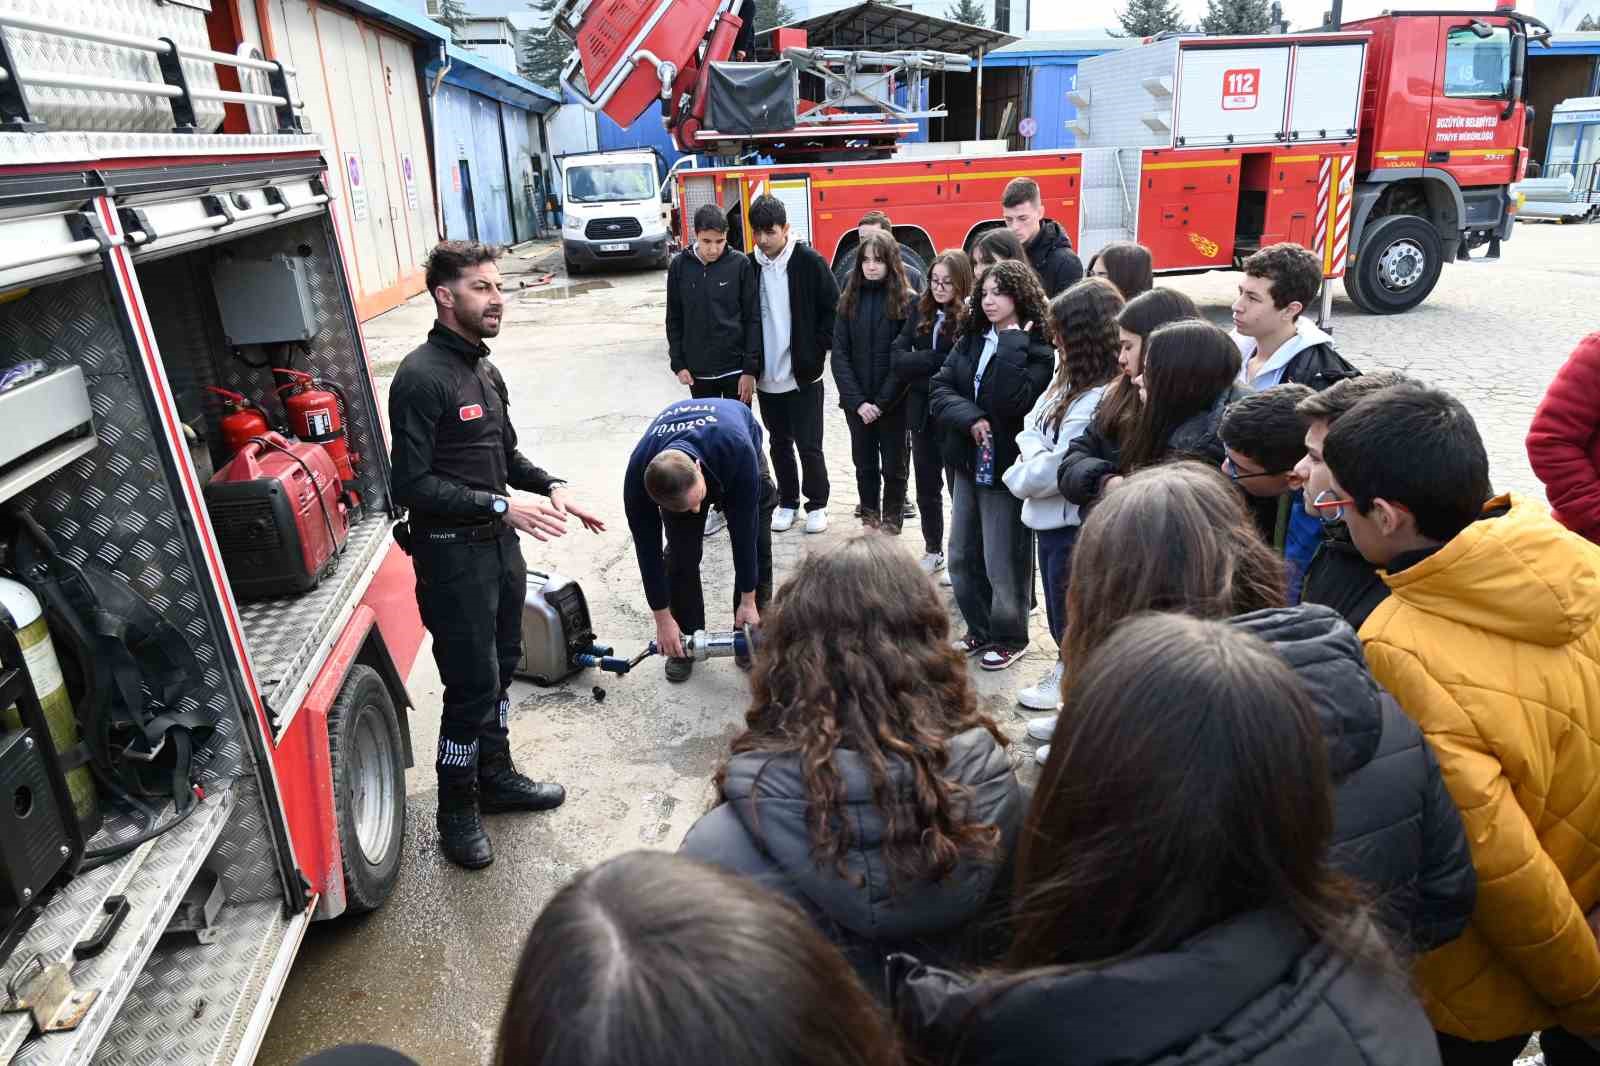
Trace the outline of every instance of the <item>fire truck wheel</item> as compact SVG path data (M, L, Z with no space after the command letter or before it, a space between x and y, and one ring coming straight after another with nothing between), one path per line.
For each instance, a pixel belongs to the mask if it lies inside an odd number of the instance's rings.
M386 901L398 879L406 815L402 741L398 717L387 688L374 668L359 664L352 667L328 716L328 727L335 809L342 859L348 914L372 911Z
M1438 281L1443 264L1438 233L1428 221L1413 215L1391 215L1378 220L1369 227L1363 237L1355 268L1344 275L1346 293L1358 307L1371 314L1393 314L1406 311L1418 305L1427 297Z

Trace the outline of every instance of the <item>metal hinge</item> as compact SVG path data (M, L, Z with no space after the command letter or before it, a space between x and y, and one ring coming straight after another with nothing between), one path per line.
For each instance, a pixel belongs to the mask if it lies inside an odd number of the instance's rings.
M98 989L79 989L72 981L70 964L64 961L46 964L41 953L36 955L15 972L7 983L8 1002L0 1009L0 1013L29 1012L38 1031L44 1033L72 1030L81 1022L100 993ZM30 971L37 971L25 980Z

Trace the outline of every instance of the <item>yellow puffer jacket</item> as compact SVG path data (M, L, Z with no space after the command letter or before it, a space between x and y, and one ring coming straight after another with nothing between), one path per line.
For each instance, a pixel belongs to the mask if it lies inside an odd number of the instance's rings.
M1600 549L1558 525L1540 504L1514 495L1490 501L1484 517L1425 560L1396 574L1382 575L1393 594L1371 614L1360 630L1371 670L1433 743L1449 790L1463 816L1480 884L1472 924L1459 939L1420 958L1416 970L1425 1005L1438 1030L1484 1042L1559 1024L1579 1034L1600 1034L1600 948L1584 917L1600 897Z

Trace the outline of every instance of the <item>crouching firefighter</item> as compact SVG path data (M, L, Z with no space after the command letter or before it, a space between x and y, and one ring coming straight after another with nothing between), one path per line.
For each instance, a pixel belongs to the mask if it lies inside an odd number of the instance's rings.
M436 305L437 320L424 343L402 360L389 396L394 500L410 513L396 535L413 559L420 617L433 638L433 653L445 691L436 766L439 786L437 824L441 851L453 862L473 870L491 864L494 854L479 813L549 810L562 804L566 793L560 784L537 782L518 772L512 761L508 733L508 687L521 653L521 616L526 594L526 569L517 538L518 530L542 541L564 534L569 514L597 533L604 524L569 498L563 481L538 468L518 451L503 377L490 361L484 339L498 335L504 310L495 248L474 242L444 241L433 249L426 265L426 283ZM510 500L507 486L548 497L548 502Z

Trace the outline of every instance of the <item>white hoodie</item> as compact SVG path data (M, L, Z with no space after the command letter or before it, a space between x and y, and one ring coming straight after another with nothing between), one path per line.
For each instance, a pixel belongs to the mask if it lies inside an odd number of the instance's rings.
M1293 358L1305 349L1321 343L1332 343L1333 338L1323 331L1308 318L1301 316L1296 319L1296 335L1284 343L1253 378L1247 377L1249 361L1257 351L1258 345L1256 339L1244 336L1235 329L1229 333L1241 352L1243 359L1237 381L1258 391L1277 385L1281 382L1284 369Z
M1058 468L1072 442L1084 433L1091 424L1105 387L1099 385L1075 399L1053 431L1045 423L1045 416L1053 400L1050 389L1037 400L1024 422L1024 429L1016 436L1020 457L1004 474L1002 480L1013 495L1023 500L1022 520L1032 530L1056 529L1081 524L1080 508L1060 495L1057 480Z

